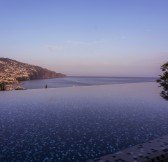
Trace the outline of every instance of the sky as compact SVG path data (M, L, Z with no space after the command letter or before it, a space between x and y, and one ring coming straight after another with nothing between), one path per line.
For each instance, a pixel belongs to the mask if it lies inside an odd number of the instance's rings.
M161 73L160 66L168 61L168 0L0 0L0 57L5 57L28 63L37 65L71 76L135 76L156 77Z

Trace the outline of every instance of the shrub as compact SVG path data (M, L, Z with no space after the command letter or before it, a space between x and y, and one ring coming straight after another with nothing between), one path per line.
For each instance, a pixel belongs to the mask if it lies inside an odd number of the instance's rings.
M164 99L168 100L168 62L166 63L165 64L161 66L161 69L163 72L162 76L161 74L160 77L157 81L159 84L160 82L160 84L163 88L163 92L162 90L161 95Z
M24 90L24 88L20 86L18 86L14 89L17 90Z

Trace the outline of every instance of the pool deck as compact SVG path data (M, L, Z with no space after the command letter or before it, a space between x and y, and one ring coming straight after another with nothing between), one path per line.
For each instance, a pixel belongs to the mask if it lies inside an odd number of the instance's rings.
M143 144L137 145L133 147L120 151L116 153L103 156L99 158L97 158L93 160L89 160L86 162L168 162L168 135L162 137L148 142Z

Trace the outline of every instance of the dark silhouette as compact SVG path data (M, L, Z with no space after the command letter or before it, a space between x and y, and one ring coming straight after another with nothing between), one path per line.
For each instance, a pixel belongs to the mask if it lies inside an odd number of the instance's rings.
M0 91L5 91L5 83L0 83Z
M45 88L47 88L47 84L46 83Z
M165 64L161 66L161 69L163 72L162 76L161 74L160 77L157 81L160 85L162 88L163 86L163 90L160 94L164 99L168 101L168 62L166 63Z

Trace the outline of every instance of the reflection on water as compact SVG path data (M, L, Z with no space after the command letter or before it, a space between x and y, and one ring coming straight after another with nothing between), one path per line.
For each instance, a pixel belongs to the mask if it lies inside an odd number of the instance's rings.
M121 84L97 86L73 87L66 88L44 89L19 91L5 92L0 92L0 161L46 161L69 162L83 162L89 159L93 159L102 155L112 153L125 148L157 138L168 133L168 108L167 101L164 100L159 96L160 90L156 83L134 83L130 84Z

